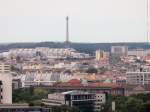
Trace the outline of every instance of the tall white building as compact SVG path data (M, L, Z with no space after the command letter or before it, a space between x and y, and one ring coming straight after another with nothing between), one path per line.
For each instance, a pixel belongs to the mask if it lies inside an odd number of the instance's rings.
M150 84L150 72L148 71L142 71L138 70L140 71L131 71L127 72L127 82L128 84L139 85L145 85L146 83L146 85L149 84Z
M11 104L12 102L12 76L10 70L10 65L5 63L0 63L0 103L5 104Z

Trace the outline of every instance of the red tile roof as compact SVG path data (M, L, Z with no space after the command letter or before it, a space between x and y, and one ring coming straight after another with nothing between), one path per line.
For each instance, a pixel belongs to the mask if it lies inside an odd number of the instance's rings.
M88 86L97 87L106 87L115 88L120 87L120 86L114 83L101 83L97 82L99 83L93 83Z
M117 88L122 87L120 85L113 83L98 83L100 82L96 83L90 83L86 85L83 85L79 83L77 83L73 81L69 82L60 83L53 86L64 87L87 87L100 88Z
M75 84L80 84L80 80L76 79L72 79L70 80L66 83Z

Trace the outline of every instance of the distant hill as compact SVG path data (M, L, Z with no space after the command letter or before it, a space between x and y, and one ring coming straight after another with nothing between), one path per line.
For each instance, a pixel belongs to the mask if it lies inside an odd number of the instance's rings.
M145 43L135 43L131 42L129 43L71 43L70 46L80 52L90 53L91 54L95 53L95 50L100 48L101 49L105 50L106 51L110 51L111 46L118 45L124 45L128 46L129 49L141 48L146 49L150 48L150 45L148 45ZM0 50L1 52L6 51L12 48L29 48L42 47L57 48L65 48L65 43L61 42L41 42L37 43L16 43L4 44L0 44Z

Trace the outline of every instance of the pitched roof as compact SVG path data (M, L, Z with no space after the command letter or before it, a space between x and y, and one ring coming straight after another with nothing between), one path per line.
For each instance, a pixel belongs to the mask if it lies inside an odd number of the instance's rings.
M70 80L66 83L75 84L80 84L80 80L76 79L72 79Z
M133 88L134 91L145 91L145 88L140 85L136 86L138 87Z

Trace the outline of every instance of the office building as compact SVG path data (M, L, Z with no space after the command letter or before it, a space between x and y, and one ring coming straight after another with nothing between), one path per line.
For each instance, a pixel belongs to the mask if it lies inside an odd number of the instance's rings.
M128 47L126 46L112 46L111 49L111 55L118 56L127 56L128 54Z
M106 102L106 94L102 93L96 93L98 94L90 93L81 91L77 91L75 90L73 91L69 91L61 93L57 93L51 94L48 95L48 99L43 99L42 102L46 105L52 106L56 106L67 105L71 107L75 106L76 107L83 112L100 112L102 108L102 104L105 104Z
M10 70L10 65L5 63L0 63L0 96L1 94L0 99L0 103L5 104L11 104L12 102L12 76Z

